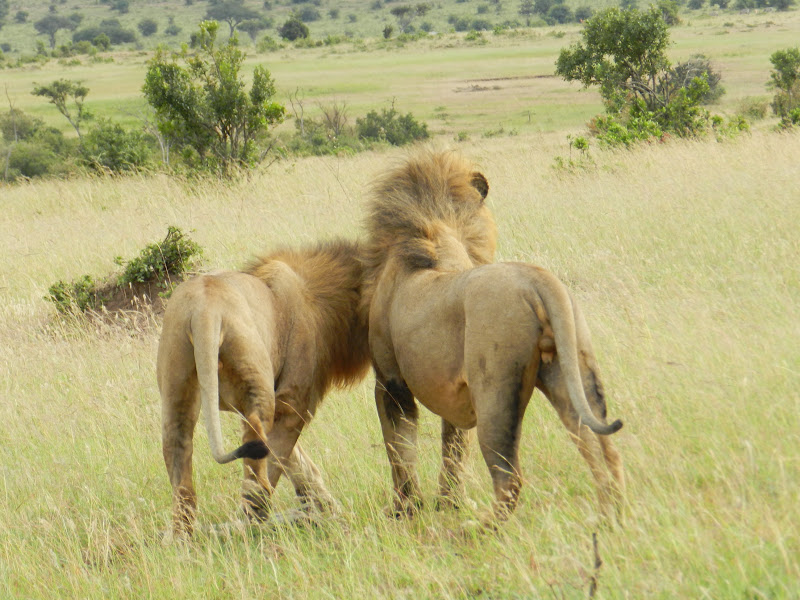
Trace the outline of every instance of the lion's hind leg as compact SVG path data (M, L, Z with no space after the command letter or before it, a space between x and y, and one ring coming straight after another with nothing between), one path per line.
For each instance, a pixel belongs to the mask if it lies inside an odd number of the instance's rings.
M618 516L621 509L622 489L624 482L621 461L608 436L602 436L594 433L586 425L582 425L579 418L572 405L564 385L557 384L548 389L542 389L556 410L571 439L588 465L595 481L598 500L603 517L609 517L612 511L616 511ZM586 394L591 404L597 404L592 401L594 394ZM593 406L595 413L599 412L599 407ZM614 478L609 477L609 467Z
M242 429L242 445L239 450L251 450L243 455L244 478L242 487L243 507L249 517L258 519L264 517L268 511L271 490L266 473L267 437L273 425L275 405L274 378L269 356L263 344L256 340L243 338L231 339L221 348L220 397L221 402L235 408L240 414Z
M172 518L172 531L175 538L184 539L192 536L197 504L197 498L193 483L192 462L194 429L199 418L201 405L196 380L189 378L176 385L169 381L162 392L163 396L162 413L162 450L165 464L172 488L173 503Z
M518 503L522 482L519 461L519 446L523 417L532 389L523 389L520 376L516 382L512 382L493 390L488 388L484 393L473 389L473 394L477 417L477 435L482 455L491 475L495 496L492 513L482 519L482 524L485 528L492 529L498 524L508 519Z

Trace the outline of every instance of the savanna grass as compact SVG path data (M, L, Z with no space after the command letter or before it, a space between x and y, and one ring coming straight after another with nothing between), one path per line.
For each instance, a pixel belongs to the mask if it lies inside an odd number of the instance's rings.
M571 287L589 321L612 415L626 421L616 440L627 466L629 504L624 526L608 530L598 522L591 477L551 408L537 392L526 415L521 454L525 482L518 510L497 534L464 538L453 532L491 502L490 479L474 443L465 474L468 493L475 503L455 513L433 510L439 457L438 422L424 410L420 435L420 467L426 506L414 522L389 520L383 512L391 499L389 470L368 381L353 390L331 394L301 440L343 507L342 517L316 527L255 528L223 534L220 525L238 517L239 468L214 464L201 426L195 434L195 476L200 500L199 533L190 547L160 545L169 522L170 492L160 453L160 416L154 369L159 323L132 329L58 318L43 297L50 281L95 271L113 255L129 255L174 222L205 248L208 267L236 267L275 244L299 244L335 235L359 236L362 198L370 179L403 155L368 153L345 159L314 158L282 163L236 184L182 182L160 176L33 183L4 190L0 248L5 263L0 275L0 393L0 596L13 598L248 597L305 598L585 598L595 574L601 598L794 598L800 574L800 368L800 287L796 156L800 155L800 136L756 133L731 142L673 142L625 152L592 152L592 167L572 173L553 168L553 155L564 151L563 136L530 135L462 143L459 148L478 163L491 184L489 203L498 221L500 259L534 262L551 269ZM296 506L290 486L282 482L275 498L276 511ZM597 532L603 565L595 573L591 533ZM230 416L224 421L227 439L235 440L239 424Z

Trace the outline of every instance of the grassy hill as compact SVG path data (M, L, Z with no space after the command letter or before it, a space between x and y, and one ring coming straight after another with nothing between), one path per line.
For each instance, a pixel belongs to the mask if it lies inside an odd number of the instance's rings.
M244 0L243 5L273 23L262 33L278 37L276 29L293 14L305 10L318 15L316 19L307 21L312 38L321 40L329 36L344 36L358 38L382 38L384 27L393 26L395 35L401 33L399 19L391 13L391 9L404 5L414 7L424 3L430 9L423 15L414 15L409 22L413 31L427 30L435 32L453 31L456 19L466 20L470 25L479 19L491 27L508 23L529 24L544 24L540 18L521 15L519 0L443 0L431 1L413 0L408 2L376 0L311 0L307 1L279 0ZM84 16L80 27L99 23L105 19L118 19L124 27L136 32L138 41L128 47L151 48L162 42L174 46L185 40L206 14L211 4L206 0L183 1L127 0L128 12L113 9L118 0L68 0L52 2L44 0L34 0L23 2L11 0L7 24L0 32L0 41L11 44L12 52L31 52L35 49L36 32L32 23L51 13L50 6L55 6L55 14L66 16L77 13ZM143 18L153 18L158 24L158 32L146 38L138 32L137 25ZM588 6L594 9L617 4L609 0L568 0L567 4L573 7ZM166 34L170 19L182 31L176 35ZM66 43L72 36L66 29L58 34L58 43ZM20 10L28 13L26 23L16 23L15 16ZM47 42L46 36L39 36L43 41Z

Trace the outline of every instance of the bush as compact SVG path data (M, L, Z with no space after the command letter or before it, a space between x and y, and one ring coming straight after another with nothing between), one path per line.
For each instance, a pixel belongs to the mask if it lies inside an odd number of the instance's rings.
M154 19L150 18L144 18L137 23L137 28L144 37L148 37L156 33L158 29L158 23Z
M59 313L66 314L82 312L102 306L102 300L98 293L94 280L87 274L72 282L59 281L49 286L47 299L54 303Z
M319 20L321 17L319 10L312 6L305 6L295 14L296 18L305 23L313 22Z
M87 274L71 282L59 281L50 286L46 298L54 303L60 314L77 314L101 308L105 303L113 300L130 285L152 283L167 290L167 294L172 291L172 278L180 278L187 273L202 254L200 246L190 239L177 227L169 226L166 238L161 242L146 246L135 259L127 262L120 257L114 259L115 263L124 267L123 273L114 280L101 285Z
M111 4L111 9L117 11L121 14L127 14L129 11L129 4L130 4L129 0L114 0Z
M105 21L99 26L91 26L75 31L72 36L72 42L88 41L93 42L99 36L105 34L108 38L111 44L118 45L116 44L131 43L136 40L136 36L133 31L125 29L114 19Z
M577 22L582 22L592 17L593 13L593 9L587 6L582 6L575 9L574 17Z
M687 87L695 77L705 77L708 84L709 90L698 100L703 104L710 104L717 101L726 91L721 84L721 74L713 69L709 58L701 54L691 56L688 61L679 63L667 72L662 80L661 85L678 89Z
M122 286L132 283L162 282L173 276L182 275L190 269L195 260L202 255L202 248L187 236L177 227L169 226L167 235L162 242L147 245L138 256L126 263L119 257L114 261L121 265L125 263L125 268L118 280L118 285Z
M143 168L149 164L152 156L151 148L145 135L141 132L125 130L122 126L103 118L83 137L82 154L82 159L90 167L100 171L108 171L119 173Z
M795 108L789 112L781 118L780 127L786 129L796 126L800 126L800 108Z
M740 101L737 113L751 120L759 120L764 119L767 115L769 104L768 100L750 97L745 97Z
M275 51L281 48L280 47L279 43L272 37L268 35L264 35L258 42L256 46L257 51L261 53L265 53Z
M572 10L564 4L556 4L549 9L547 13L546 20L548 24L564 24L574 20L574 16Z
M295 17L290 17L278 30L278 32L281 37L289 41L294 41L300 39L308 38L310 33L307 25Z
M705 0L689 0L687 7L692 10L698 10L704 6Z
M387 109L382 109L379 115L375 110L371 111L362 119L357 119L356 126L358 136L366 140L375 141L385 141L392 145L399 146L418 140L427 139L429 135L426 124L419 123L410 112L404 116L400 116L394 107Z
M7 155L8 169L8 179L12 181L22 177L30 178L59 173L62 169L62 158L50 148L43 144L29 141L21 141L16 143L9 149L3 148L4 159Z
M53 127L49 127L40 119L28 115L17 109L0 114L0 129L4 143L0 149L0 156L4 157L0 165L0 176L6 176L7 165L7 179L12 181L20 177L30 178L48 175L56 175L66 173L72 166L72 162L68 157L73 154L77 145L77 140L65 138L61 131Z

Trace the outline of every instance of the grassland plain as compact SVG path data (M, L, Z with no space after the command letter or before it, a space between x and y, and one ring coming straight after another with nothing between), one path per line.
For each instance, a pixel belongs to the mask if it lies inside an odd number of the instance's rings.
M179 45L206 15L211 3L200 0L189 2L178 0L129 0L127 13L115 10L112 2L99 2L95 0L68 0L52 3L48 0L29 0L12 2L5 26L0 32L0 41L11 44L13 54L34 52L37 38L47 44L49 38L36 32L33 23L50 13L52 5L57 14L66 16L77 13L84 17L79 26L95 25L105 19L117 19L123 27L137 33L137 40L125 46L129 48L153 48L157 44ZM322 40L329 36L361 38L382 38L384 27L391 26L395 37L401 32L398 20L390 11L398 5L390 1L360 0L315 0L311 2L299 2L292 0L243 0L242 4L273 23L257 36L268 35L279 40L277 29L293 14L303 9L317 10L317 18L308 22L311 39ZM405 3L415 7L419 4L427 4L429 11L423 16L415 15L410 22L413 31L426 30L437 32L453 31L453 18L465 19L471 24L478 19L487 23L489 28L509 22L545 24L539 16L527 17L519 14L520 5L518 1L495 2L491 0L439 0L435 2L421 2ZM574 9L580 6L591 6L594 10L618 4L612 0L567 0L566 4ZM155 34L145 37L137 32L137 24L144 18L154 19L159 27ZM71 31L61 29L56 36L56 44L66 44L71 38ZM181 29L177 35L168 35L169 17ZM20 9L28 13L27 21L20 23L14 17ZM243 33L239 36L248 44L251 39Z
M135 329L58 321L43 296L54 279L109 272L115 255L130 256L175 223L205 246L207 267L238 267L252 255L278 244L298 244L335 235L360 235L361 202L370 179L403 155L404 151L282 162L235 184L193 183L156 175L40 182L3 188L0 222L0 340L0 598L586 598L594 559L590 534L598 532L600 558L598 598L797 598L800 573L800 296L797 163L800 136L758 132L731 142L695 141L648 146L633 152L596 153L593 167L573 173L553 168L553 156L563 150L563 135L530 133L463 143L458 148L481 166L492 186L489 198L500 232L499 259L529 261L549 267L571 287L589 319L612 413L627 424L616 437L630 477L625 527L599 528L590 476L551 408L537 392L526 416L521 453L525 484L519 509L497 534L465 539L453 534L460 522L489 505L491 485L474 442L467 466L467 490L478 506L453 514L432 508L439 454L438 421L424 411L420 439L421 472L427 505L415 521L392 521L382 513L391 498L389 471L368 379L354 390L331 394L302 438L343 507L343 517L317 528L257 528L227 537L208 532L237 514L240 468L214 464L201 427L196 432L195 472L200 498L200 532L191 547L162 546L159 539L169 520L170 493L160 454L160 413L154 373L158 320ZM282 483L274 500L276 511L295 506L291 491ZM227 440L236 440L237 423L230 415L225 420Z
M462 34L447 34L407 43L371 39L316 48L297 48L290 45L272 53L260 54L248 47L247 70L260 63L270 70L278 88L277 99L290 109L289 95L301 98L306 117L319 117L321 105L344 104L351 123L370 110L390 107L393 102L401 113L410 112L430 125L432 133L448 136L505 136L518 133L581 130L585 121L602 110L598 95L554 76L554 64L560 50L580 38L580 25L557 27L525 28L498 35L486 33L483 40L469 42ZM685 14L685 24L669 29L673 42L669 55L673 61L684 60L694 53L705 53L721 73L727 93L710 110L730 116L742 110L744 104L753 100L764 103L772 97L766 87L771 67L768 57L776 50L796 45L800 35L800 10L785 13L715 14L705 10ZM34 83L44 84L61 77L83 81L90 90L85 106L97 116L110 117L131 127L140 125L146 106L141 91L150 51L134 50L107 55L113 62L93 62L87 58L63 60L0 71L0 78L9 103L75 135L66 120L45 99L31 95ZM295 128L291 118L277 129L289 135ZM775 120L755 121L754 127L771 127Z

